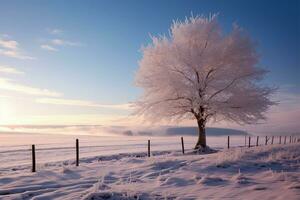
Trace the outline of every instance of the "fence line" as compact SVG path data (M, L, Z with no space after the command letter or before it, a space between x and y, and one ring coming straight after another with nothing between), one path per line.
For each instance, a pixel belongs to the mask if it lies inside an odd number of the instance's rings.
M35 145L33 144L31 149L32 153L32 172L36 172L36 162ZM76 166L79 166L79 139L76 139ZM268 137L269 136L265 136L265 145L268 145L268 142L271 138L271 145L275 144L274 143L274 138L276 137L272 136ZM289 142L289 143L293 143L300 142L300 138L296 137L288 136L290 137ZM182 154L185 154L184 139L185 138L181 137L181 142ZM148 149L147 156L150 157L151 155L151 144L149 139L148 142ZM228 136L227 139L227 147L229 150L230 146L230 136ZM251 146L251 136L249 136L248 139L248 148L252 147ZM256 146L259 146L259 136L257 136L256 139ZM277 144L281 144L282 142L282 136L279 136L279 143ZM287 136L284 137L284 143L282 144L286 144L286 142ZM245 138L245 143L246 141L246 136Z

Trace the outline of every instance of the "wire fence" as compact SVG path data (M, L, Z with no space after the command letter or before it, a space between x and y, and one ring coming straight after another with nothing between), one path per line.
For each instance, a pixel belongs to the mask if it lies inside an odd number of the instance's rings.
M139 140L135 140L123 141L122 145L115 142L109 145L109 141L100 145L93 144L93 145L84 141L81 143L79 139L75 140L73 145L64 146L58 145L59 146L51 145L53 146L37 145L33 144L30 149L14 149L2 150L0 153L1 158L8 156L9 161L15 165L31 165L31 172L37 172L37 164L63 161L66 160L73 160L72 164L79 166L82 159L90 157L101 156L106 156L116 154L131 154L140 152L143 154L137 154L135 155L149 157L158 153L157 152L177 151L185 154L187 150L192 151L195 143L195 137L173 137L167 141L159 138ZM293 143L300 142L300 136L222 136L218 137L207 137L207 142L211 148L219 149L241 147L252 148L257 146L279 144L283 145Z

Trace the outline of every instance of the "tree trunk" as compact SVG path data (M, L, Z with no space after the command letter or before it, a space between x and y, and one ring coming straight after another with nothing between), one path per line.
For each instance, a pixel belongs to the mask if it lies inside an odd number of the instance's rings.
M206 140L205 125L205 121L200 119L198 120L197 118L198 128L198 139L197 143L195 147L195 149L204 148L206 147Z

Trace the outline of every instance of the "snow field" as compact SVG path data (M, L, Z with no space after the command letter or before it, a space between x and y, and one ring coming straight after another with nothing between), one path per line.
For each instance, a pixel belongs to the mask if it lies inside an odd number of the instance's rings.
M300 199L300 144L296 144L263 146L250 148L237 148L225 149L216 153L201 155L197 155L190 153L183 155L179 152L165 152L149 158L145 157L145 153L129 154L89 158L81 161L81 165L77 167L68 164L62 165L58 164L50 166L35 173L31 173L25 170L18 171L14 174L8 174L0 176L0 199L82 199L90 200L95 199L225 199Z

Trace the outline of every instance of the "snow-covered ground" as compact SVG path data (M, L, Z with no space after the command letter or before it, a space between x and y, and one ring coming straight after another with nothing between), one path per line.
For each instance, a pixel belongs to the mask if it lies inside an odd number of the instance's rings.
M29 166L9 171L2 171L0 175L0 199L119 199L273 199L283 199L287 200L300 199L300 143L295 144L279 145L278 144L248 148L236 147L228 150L224 149L216 153L201 155L196 155L188 152L183 156L179 151L163 152L149 158L145 157L145 153L133 153L91 157L81 159L80 167L75 167L73 161L47 163L39 167L36 173L29 172Z

